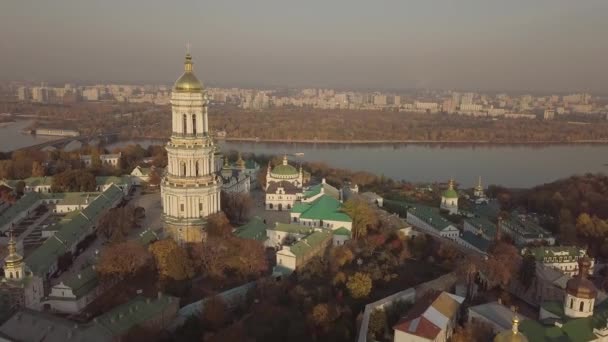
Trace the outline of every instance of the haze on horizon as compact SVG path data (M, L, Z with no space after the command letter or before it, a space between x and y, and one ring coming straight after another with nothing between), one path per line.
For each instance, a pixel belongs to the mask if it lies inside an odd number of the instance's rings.
M171 84L181 72L186 43L191 42L196 72L206 84L238 86L298 86L365 88L426 88L525 91L587 91L597 93L608 93L608 19L608 0L535 0L387 1L335 0L286 1L274 0L240 1L204 1L116 0L94 1L61 0L47 1L4 1L0 9L0 79L58 82L149 82Z

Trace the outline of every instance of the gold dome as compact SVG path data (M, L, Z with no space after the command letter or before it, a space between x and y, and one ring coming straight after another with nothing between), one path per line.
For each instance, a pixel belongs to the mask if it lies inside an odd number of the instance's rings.
M506 330L496 335L493 341L496 342L528 342L527 337L521 333L518 329L519 323L519 319L517 315L514 315L512 321L512 330Z
M9 232L10 236L8 247L8 250L9 254L5 259L5 265L9 267L13 267L17 265L20 265L23 260L23 257L17 253L16 248L16 242L14 238L14 236L11 230L10 234Z
M184 72L180 78L176 81L173 90L176 92L185 92L198 93L202 92L204 88L202 82L199 81L193 72L192 56L188 53L185 58L184 67Z

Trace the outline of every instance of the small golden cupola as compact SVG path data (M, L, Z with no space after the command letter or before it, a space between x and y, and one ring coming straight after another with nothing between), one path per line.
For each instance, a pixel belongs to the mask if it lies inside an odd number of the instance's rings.
M24 268L23 257L17 253L16 242L13 234L11 230L8 248L9 255L5 259L5 264L4 268L5 274L5 278L9 280L19 280L25 277Z
M496 335L493 341L496 342L528 342L528 338L519 331L519 317L515 314L512 319L512 330L506 330Z

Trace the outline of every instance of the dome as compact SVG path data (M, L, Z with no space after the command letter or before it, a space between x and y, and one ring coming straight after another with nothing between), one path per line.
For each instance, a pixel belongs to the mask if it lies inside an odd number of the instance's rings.
M597 290L594 284L587 277L591 263L587 257L583 257L579 259L579 271L577 275L569 280L566 285L566 292L571 295L577 298L590 299L595 299L597 294Z
M515 315L512 320L512 329L503 331L496 335L493 341L496 342L528 342L527 337L521 333L518 329L519 323L519 318Z
M286 154L283 159L283 163L280 165L278 165L272 169L271 173L276 175L287 176L297 176L299 172L296 168L288 164L287 158Z
M10 234L11 236L9 240L8 249L9 255L4 259L6 267L7 266L14 266L19 264L23 261L23 257L17 253L16 248L16 242L13 237L12 232Z
M199 81L193 72L193 66L191 54L187 54L185 59L184 68L184 72L180 78L175 82L173 89L176 92L185 92L198 93L202 92L204 88L202 82Z
M272 169L272 173L274 174L281 175L297 175L298 173L297 169L294 167L290 165L278 165Z
M457 198L459 197L457 192L455 191L454 187L453 180L450 180L449 185L447 190L443 192L442 197L447 198Z

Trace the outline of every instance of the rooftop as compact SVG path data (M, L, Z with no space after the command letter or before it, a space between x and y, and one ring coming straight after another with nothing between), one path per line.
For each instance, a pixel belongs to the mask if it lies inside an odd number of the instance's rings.
M295 243L289 247L290 252L299 257L304 257L309 255L314 252L326 242L330 239L332 235L330 232L322 231L316 231Z
M454 226L454 224L442 216L439 209L422 205L418 205L407 210L409 214L410 213L431 226L435 229L439 231L443 230L449 226Z
M238 228L234 233L239 237L245 239L251 239L259 241L265 241L267 238L266 232L267 226L260 217L255 216L248 223Z
M336 199L328 195L321 195L320 197L313 201L307 209L301 212L300 219L324 220L346 222L352 222L352 219L347 214L342 211L342 204Z

